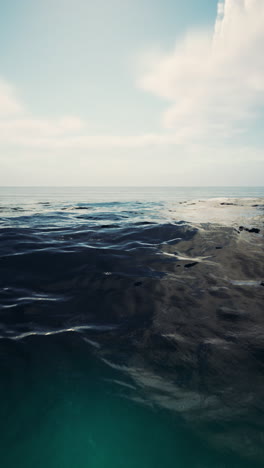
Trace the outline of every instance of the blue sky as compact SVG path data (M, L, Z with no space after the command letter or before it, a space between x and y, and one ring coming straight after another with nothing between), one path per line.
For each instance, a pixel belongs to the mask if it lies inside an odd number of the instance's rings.
M262 134L263 108L263 93L262 80L264 76L261 43L264 36L263 27L264 12L262 0L184 0L96 0L15 0L8 2L1 1L0 32L0 162L1 166L0 185L263 185L263 139Z

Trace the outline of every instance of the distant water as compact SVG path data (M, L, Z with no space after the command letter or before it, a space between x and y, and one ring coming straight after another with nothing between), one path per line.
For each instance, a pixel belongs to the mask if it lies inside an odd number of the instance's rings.
M0 196L2 200L14 203L22 199L25 202L38 201L42 200L47 201L78 202L99 201L119 202L126 201L148 201L152 202L177 201L193 199L206 199L224 197L242 198L247 197L264 197L264 186L260 187L235 187L0 187Z
M0 426L1 466L28 468L112 468L258 468L264 465L264 330L263 326L264 282L263 216L264 212L264 187L169 187L125 188L1 187L0 195Z

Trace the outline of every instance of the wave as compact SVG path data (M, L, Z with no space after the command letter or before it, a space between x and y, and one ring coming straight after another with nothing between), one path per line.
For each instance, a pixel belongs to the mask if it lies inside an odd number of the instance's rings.
M260 447L259 426L262 432L264 370L263 366L264 346L263 319L263 266L264 262L262 212L259 207L255 207L261 214L253 216L254 222L245 216L243 222L246 229L239 229L240 217L237 223L204 222L204 212L200 205L201 222L198 222L197 204L193 222L178 204L176 212L162 204L138 203L121 203L65 204L58 210L52 203L44 202L38 206L39 213L33 212L25 216L9 214L3 221L0 233L0 349L7 343L23 343L29 340L47 340L67 335L70 344L73 335L87 345L101 362L123 374L117 380L131 387L131 401L139 399L144 404L150 404L181 415L185 422L210 438L210 425L212 421L225 429L220 434L228 434L227 425L250 424L252 445ZM237 205L224 205L218 201L218 210L237 210ZM241 449L243 437L236 432L237 444ZM209 213L212 202L206 205Z

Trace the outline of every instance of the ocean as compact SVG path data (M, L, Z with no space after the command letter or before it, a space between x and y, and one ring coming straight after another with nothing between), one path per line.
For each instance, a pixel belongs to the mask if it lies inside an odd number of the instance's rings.
M263 247L264 187L0 187L0 439L1 467L6 468L112 468L261 468L264 462L264 251Z

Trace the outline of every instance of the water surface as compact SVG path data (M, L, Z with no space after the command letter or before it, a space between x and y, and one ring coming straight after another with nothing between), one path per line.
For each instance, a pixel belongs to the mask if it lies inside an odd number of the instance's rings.
M231 187L205 188L17 188L0 188L0 334L1 458L3 467L132 467L177 467L182 468L261 467L264 461L263 391L264 385L263 280L263 223L264 189Z

